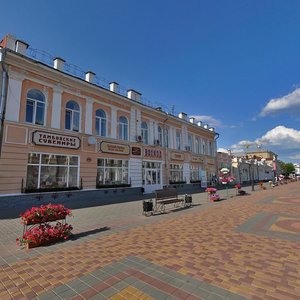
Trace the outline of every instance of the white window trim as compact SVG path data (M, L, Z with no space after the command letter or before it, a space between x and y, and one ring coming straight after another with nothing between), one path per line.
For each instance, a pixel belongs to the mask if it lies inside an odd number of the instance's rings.
M54 165L42 164L41 162L43 153L45 155L54 155L71 157L76 157L78 158L78 162L77 169L78 167L77 174L77 187L80 188L80 156L78 155L65 154L57 153L42 152L38 152L34 151L36 152L30 152L27 154L38 154L40 155L39 160L39 165L38 163L39 168L38 185L38 190L40 187L40 181L41 167L44 166L63 166L61 165ZM37 164L28 163L27 161L27 166L37 166ZM70 165L68 163L68 177L69 175L69 169ZM69 183L67 180L67 188L69 184ZM27 178L27 172L26 174L26 180ZM73 165L70 166L73 167Z

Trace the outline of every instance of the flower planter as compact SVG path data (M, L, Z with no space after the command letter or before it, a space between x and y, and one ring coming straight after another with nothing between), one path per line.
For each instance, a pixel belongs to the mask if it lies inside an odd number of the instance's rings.
M42 218L39 220L35 219L37 220L28 220L23 223L25 225L33 225L42 223L58 221L67 219L65 218L67 217L60 217L52 216L54 217L48 216L46 218Z
M71 210L66 208L62 204L56 205L49 204L47 205L42 205L39 207L33 207L21 215L21 222L24 226L23 232L23 236L16 239L18 245L24 245L28 249L40 246L54 243L58 241L65 240L71 235L72 227L66 223L66 216L71 214Z
M29 249L41 246L44 246L48 245L53 244L59 241L63 241L65 239L63 238L56 238L58 237L54 238L40 242L35 243L33 242L26 243L26 249Z

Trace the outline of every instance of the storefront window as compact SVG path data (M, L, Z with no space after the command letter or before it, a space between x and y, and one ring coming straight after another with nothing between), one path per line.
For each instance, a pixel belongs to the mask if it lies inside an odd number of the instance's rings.
M128 179L128 160L106 159L98 159L97 178L97 186L110 185L128 185L129 180Z
M143 173L142 171L143 177L143 185L147 184L148 185L156 185L161 184L161 163L159 162L152 162L144 161L143 164Z
M28 156L27 177L26 186L26 190L45 189L56 189L73 188L78 187L78 181L79 160L77 156L70 156L50 154L30 153Z
M199 182L200 180L200 170L199 166L195 165L190 165L190 179L191 183L194 182Z
M183 182L183 165L181 164L170 164L170 183Z

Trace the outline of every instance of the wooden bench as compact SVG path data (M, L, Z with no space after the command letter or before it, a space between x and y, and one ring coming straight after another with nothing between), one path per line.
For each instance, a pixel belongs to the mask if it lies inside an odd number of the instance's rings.
M176 188L167 188L165 189L156 190L155 193L155 199L154 212L165 212L166 210L166 205L170 204L174 204L174 207L179 206L181 205L183 208L185 204L185 199L182 197L178 197L177 191Z

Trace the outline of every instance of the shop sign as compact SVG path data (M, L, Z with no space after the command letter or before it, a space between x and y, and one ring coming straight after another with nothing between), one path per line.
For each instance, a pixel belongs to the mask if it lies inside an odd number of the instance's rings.
M213 165L214 167L215 163L215 160L213 159L207 159L207 165Z
M171 155L171 159L174 160L182 160L183 162L184 158L184 154L182 153L180 153L172 152Z
M204 159L201 157L196 156L192 156L191 161L195 163L204 163Z
M139 156L141 156L141 148L140 147L136 147L134 145L131 149L131 151L132 155Z
M130 150L128 145L116 144L115 143L101 142L100 145L100 151L106 153L112 153L117 154L128 155L130 151L128 150Z
M162 157L162 151L160 150L155 149L151 148L144 148L144 157L149 158L154 158L161 159Z
M32 135L32 142L36 145L47 146L58 147L74 149L79 149L81 141L78 137L70 136L63 135L40 131L34 131Z

